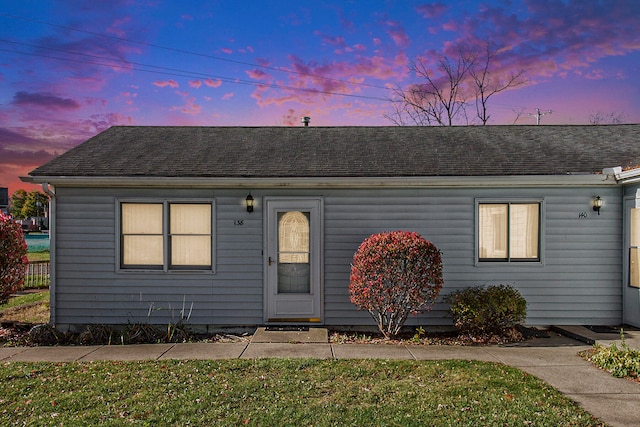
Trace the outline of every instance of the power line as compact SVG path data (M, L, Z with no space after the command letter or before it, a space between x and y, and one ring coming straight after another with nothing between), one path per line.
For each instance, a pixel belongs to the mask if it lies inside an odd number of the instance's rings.
M308 73L285 69L280 67L275 67L235 60L202 53L145 42L81 29L34 19L22 17L6 13L0 12L0 16L4 16L8 18L21 20L25 21L83 33L101 37L140 45L164 50L221 61L254 67L292 74L348 84L388 90L388 87L334 78Z
M310 88L301 88L284 85L243 80L241 79L195 73L187 71L181 71L171 72L169 68L146 65L142 66L164 69L168 71L158 71L120 65L116 65L112 63L102 63L69 58L64 58L48 55L29 52L24 52L7 49L0 49L0 51L5 52L23 55L34 56L63 61L88 64L106 67L144 72L149 73L174 76L180 77L193 78L197 75L211 77L228 83L249 85L256 86L307 92L317 94L324 94L382 101L388 101L388 99L362 95L348 94L321 90ZM108 61L125 62L121 60L101 58Z
M3 39L0 40L2 42L39 49L61 52L79 56L83 56L96 59L122 63L128 65L135 65L168 71L167 75L171 75L185 77L202 78L200 77L214 78L231 82L235 80L242 80L233 78L173 68L153 65L132 61L95 55L56 48L42 46L26 43ZM37 54L28 52L10 51L10 52L28 55L45 57L63 61L76 61L72 59L48 56L43 54ZM86 63L104 66L112 66L109 64L96 63L88 61L80 61ZM127 69L134 69L131 67L124 66L116 68ZM247 81L248 82L258 84L257 82ZM135 69L141 72L142 69ZM159 71L158 74L164 74Z

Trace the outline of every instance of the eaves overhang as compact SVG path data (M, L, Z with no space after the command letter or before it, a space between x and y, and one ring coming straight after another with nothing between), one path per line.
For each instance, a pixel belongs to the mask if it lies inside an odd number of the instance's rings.
M566 175L522 175L500 176L464 176L386 177L167 177L115 176L93 177L71 176L35 176L21 177L21 181L38 184L46 183L61 187L126 188L142 187L181 188L451 188L462 187L466 188L509 187L551 187L614 186L620 184L612 175L598 174L568 174Z
M624 171L620 167L614 168L610 171L619 183L623 185L628 185L640 183L640 168L636 168Z

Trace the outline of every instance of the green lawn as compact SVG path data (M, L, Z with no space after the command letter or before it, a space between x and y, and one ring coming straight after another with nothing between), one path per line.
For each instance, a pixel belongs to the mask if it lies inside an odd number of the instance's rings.
M30 304L37 302L49 302L49 291L44 291L38 292L29 293L10 298L8 302L4 304L0 304L0 311L9 308L14 307L18 307L23 305Z
M40 324L49 322L49 291L30 293L10 298L6 304L0 305L0 320L18 322Z
M42 251L38 252L29 252L27 253L27 257L30 262L37 261L50 261L50 251Z
M517 369L497 364L463 361L307 360L265 359L260 360L121 362L51 363L25 363L13 362L0 364L0 409L4 425L102 425L109 426L132 425L177 426L243 425L264 426L352 426L375 425L406 426L475 426L479 425L514 426L597 426L602 424L545 383Z

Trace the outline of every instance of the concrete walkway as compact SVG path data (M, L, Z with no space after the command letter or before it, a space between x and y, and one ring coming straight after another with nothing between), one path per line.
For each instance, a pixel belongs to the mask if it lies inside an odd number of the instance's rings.
M590 413L613 426L640 426L640 384L628 380L614 378L609 374L596 368L576 354L592 347L587 343L589 332L576 327L571 327L578 334L572 338L552 332L551 338L536 338L515 345L466 347L460 346L439 346L352 344L329 344L325 329L313 329L303 332L272 332L259 328L251 340L226 343L151 344L146 345L108 346L17 347L0 348L0 362L20 361L39 361L58 362L112 360L128 361L147 360L180 359L285 358L354 359L370 358L416 360L464 359L503 363L520 369L542 379L579 404ZM634 349L640 343L640 332L628 332L626 342ZM615 337L606 337L604 344L615 342Z

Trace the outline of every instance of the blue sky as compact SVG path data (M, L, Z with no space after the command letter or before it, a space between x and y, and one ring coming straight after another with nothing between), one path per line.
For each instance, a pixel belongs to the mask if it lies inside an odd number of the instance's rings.
M0 185L28 189L17 177L112 125L299 126L301 116L311 116L311 126L370 125L393 125L383 116L391 112L389 100L393 88L406 88L419 81L409 70L410 63L420 57L428 62L440 54L451 54L459 44L476 45L488 42L501 51L495 64L502 76L525 69L526 83L493 97L489 105L490 125L533 125L536 108L554 112L543 117L542 124L587 124L593 114L613 115L629 123L640 123L640 3L636 0L595 0L379 1L271 2L203 1L84 1L25 0L5 3L0 8Z

